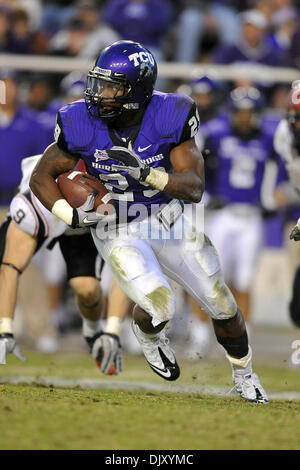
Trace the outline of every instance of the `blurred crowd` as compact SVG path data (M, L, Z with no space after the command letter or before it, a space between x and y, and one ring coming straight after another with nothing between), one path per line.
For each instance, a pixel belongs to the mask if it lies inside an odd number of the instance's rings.
M299 65L300 55L299 37L300 31L298 20L300 0L218 0L214 1L200 0L49 0L0 0L0 51L21 54L46 54L88 57L95 57L101 49L119 38L125 38L140 42L152 50L159 60L187 62L207 62L228 63L238 60L248 60L273 65L286 64ZM254 8L255 14L247 17L247 27L242 13Z
M300 0L218 0L214 1L198 0L22 0L0 0L0 53L25 54L95 58L103 48L120 39L129 39L140 42L151 50L158 61L225 64L242 63L255 63L272 66L300 67ZM28 156L41 153L53 140L56 113L60 107L69 102L82 98L85 85L85 74L75 71L69 74L16 72L10 69L1 69L0 78L6 84L6 104L0 104L0 222L4 219L9 204L21 179L21 160ZM196 100L202 125L198 140L199 146L203 145L204 156L212 124L230 122L233 102L229 100L230 92L235 88L256 90L261 99L255 117L263 123L265 133L272 137L280 120L284 117L291 84L252 83L247 80L238 80L234 82L218 82L209 79L195 83L160 80L156 88L168 92L181 92L189 94ZM296 219L283 199L279 191L276 198L271 197L268 203L259 202L263 223L256 229L263 232L263 241L260 245L276 247L282 247L284 243L284 226L288 221ZM51 307L56 313L56 320L62 331L67 323L61 311L61 275L57 275L60 292L55 291L55 299ZM208 210L220 209L220 197L212 197L208 203ZM270 159L279 164L278 175L284 174L273 151L269 149ZM207 160L207 172L213 172L214 158ZM251 289L248 285L239 289L242 293Z

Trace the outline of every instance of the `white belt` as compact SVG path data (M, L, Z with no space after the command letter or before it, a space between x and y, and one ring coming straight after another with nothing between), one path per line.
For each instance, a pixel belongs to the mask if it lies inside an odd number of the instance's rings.
M172 199L168 204L155 214L155 216L165 229L169 231L174 224L183 213L184 209L184 206L183 202L177 199Z

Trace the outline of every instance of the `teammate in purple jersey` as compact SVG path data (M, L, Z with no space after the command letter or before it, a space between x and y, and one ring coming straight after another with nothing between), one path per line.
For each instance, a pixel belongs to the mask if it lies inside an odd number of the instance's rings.
M220 85L214 80L207 76L203 76L189 83L191 91L191 96L194 100L197 106L199 114L201 117L201 124L195 137L196 144L202 153L205 149L205 141L210 134L226 132L228 128L228 115L221 109L222 101L222 91ZM205 196L212 195L212 190L211 186L214 177L216 162L214 156L205 154ZM213 200L209 200L209 205L214 204ZM209 197L205 199L210 199Z
M260 192L266 161L275 154L273 146L273 136L260 127L261 100L259 91L254 88L240 88L234 90L231 94L232 99L229 105L232 118L224 128L210 133L206 139L205 146L213 154L218 156L218 170L215 175L213 192L224 199L224 204L235 203L246 203L260 205Z
M235 390L246 400L257 403L268 403L268 398L256 375L252 371L251 352L243 317L225 283L216 251L208 238L194 227L188 216L193 203L200 202L204 189L203 158L194 141L199 122L196 106L192 99L183 95L154 92L157 68L153 55L140 44L129 41L119 41L106 48L97 59L94 68L89 72L84 101L78 101L60 110L56 128L56 142L47 148L31 178L30 187L45 206L72 227L90 225L96 247L109 265L119 286L135 303L132 327L151 369L166 380L176 380L181 371L163 330L175 312L175 297L164 274L179 282L212 318L217 340L224 348L232 369ZM113 230L113 236L104 235L101 229L106 216L93 211L94 196L89 197L83 206L74 210L63 197L55 181L58 175L73 168L78 158L84 158L89 173L99 176L117 200L117 216L120 220L120 206L126 207L128 215L134 203L143 203L145 219L134 220ZM164 236L146 238L147 230L154 228ZM181 237L174 236L182 226ZM190 202L184 208L183 200Z
M226 126L221 129L213 131L208 135L204 145L215 159L216 165L212 187L212 196L218 198L219 208L211 215L207 230L219 253L225 274L225 279L231 287L237 302L243 312L246 323L249 319L251 295L250 294L256 271L258 258L263 241L263 220L261 210L261 191L264 174L267 161L275 156L272 136L261 128L262 99L259 91L254 87L246 88L240 87L232 91L229 106L229 118ZM222 226L222 230L217 229Z

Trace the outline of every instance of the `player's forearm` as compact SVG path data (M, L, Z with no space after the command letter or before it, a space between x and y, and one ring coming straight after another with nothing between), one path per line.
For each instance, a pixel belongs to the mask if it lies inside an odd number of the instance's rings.
M174 198L194 202L200 202L204 191L204 180L194 171L189 171L178 173L174 173L170 174L153 169L151 169L149 176L144 180L149 184L150 184L155 188L163 191Z
M32 191L46 208L50 211L52 211L53 207L57 201L64 201L65 205L69 204L64 199L62 194L56 182L56 179L60 174L72 169L78 160L74 157L65 156L58 148L56 144L51 144L46 150L42 158L38 163L33 172L29 184ZM71 213L71 205L70 208L70 215ZM59 216L59 214L54 214Z
M54 178L41 172L37 171L32 174L30 181L30 187L32 191L45 207L50 211L56 201L64 198L60 191L56 183Z
M169 195L175 198L179 199L193 202L197 203L201 201L204 190L204 183L198 175L193 172L187 172L183 173L178 173L170 174L167 186L165 188L165 192Z

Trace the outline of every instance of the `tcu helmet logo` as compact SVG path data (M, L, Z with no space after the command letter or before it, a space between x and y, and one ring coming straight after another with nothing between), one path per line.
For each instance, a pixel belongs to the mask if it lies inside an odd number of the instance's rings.
M94 155L96 162L103 160L107 160L109 158L105 150L102 150L96 149L95 153L94 154Z
M136 67L140 65L140 63L145 63L150 62L152 66L153 64L154 66L154 61L153 57L150 53L142 51L141 52L137 52L130 55L128 57L130 61L134 61L134 66Z

